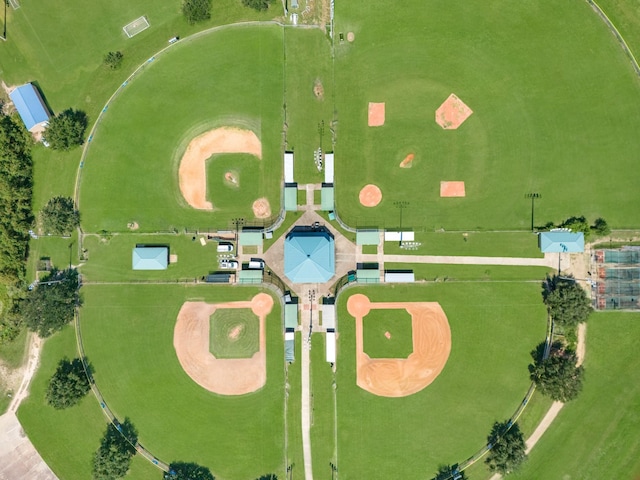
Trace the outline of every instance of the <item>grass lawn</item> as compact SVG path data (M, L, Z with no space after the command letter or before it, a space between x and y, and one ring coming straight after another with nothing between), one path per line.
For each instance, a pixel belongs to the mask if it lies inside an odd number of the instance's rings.
M502 281L517 280L537 282L541 283L547 274L553 273L551 269L544 267L520 267L492 265L461 265L439 264L411 264L403 263L385 262L385 269L390 270L411 268L414 272L416 280L422 280L438 282L455 281Z
M40 261L44 259L49 259L52 266L62 270L69 267L70 263L74 265L78 265L78 250L77 233L75 230L70 237L66 238L54 236L41 236L37 239L30 239L29 244L29 253L27 261L27 278L29 282L33 281L36 276L36 272L39 268Z
M576 400L569 403L564 407L553 424L532 451L528 460L517 474L512 475L514 479L567 478L593 479L612 478L638 478L640 474L640 438L638 434L640 426L640 358L637 353L637 340L640 336L640 324L636 313L603 312L591 315L587 330L587 350L585 360L585 377L584 390Z
M76 406L63 410L57 410L49 406L45 400L45 394L49 379L54 373L58 363L63 357L72 358L77 356L75 333L71 326L67 326L59 333L47 340L43 347L39 368L30 385L30 395L21 405L18 411L18 417L27 435L45 461L60 479L84 479L91 478L91 467L93 454L98 448L103 434L107 426L106 419L95 397L90 393ZM133 458L131 469L126 478L138 480L157 480L161 475L160 471L147 460L138 455ZM138 427L135 418L133 423Z
M638 62L640 51L640 13L636 0L597 0L597 3L617 29L622 36ZM609 28L603 23L603 29Z
M229 27L194 39L182 41L157 59L123 89L102 118L88 153L82 172L80 203L85 231L125 231L128 222L136 221L143 232L189 227L202 229L216 226L226 228L233 217L252 219L251 202L224 205L224 209L212 212L193 209L183 200L178 187L178 165L187 145L196 136L216 127L233 126L253 130L262 142L262 160L239 160L240 167L249 169L240 180L239 194L243 199L267 197L273 211L279 210L280 192L283 71L282 58L282 29L276 26L248 27ZM211 191L213 205L226 197ZM171 108L164 102L157 102L158 97L171 102Z
M406 358L413 352L412 333L412 321L411 316L406 310L388 309L372 309L363 319L363 344L364 352L368 354L370 358Z
M178 362L173 345L173 331L179 309L184 301L196 299L214 303L252 298L259 290L252 288L214 287L206 285L196 287L153 285L139 285L89 286L82 288L85 302L80 315L86 355L94 366L96 382L110 407L118 417L129 416L140 431L140 442L159 458L168 463L176 460L196 462L209 467L217 478L255 478L269 472L284 477L284 429L283 406L284 392L283 343L281 329L281 312L277 301L267 320L267 385L257 392L240 396L220 396L204 390L188 377Z
M296 360L287 366L286 379L287 394L286 395L286 422L287 426L286 433L287 442L286 462L287 466L291 466L293 478L298 479L304 479L304 466L302 440L301 419L301 368L300 353L302 348L300 335L296 335L295 340L295 348Z
M2 348L0 348L0 359L8 368L16 368L23 364L26 359L25 357L26 353L27 345L29 341L29 334L27 329L23 328L16 338L11 342L7 344L2 344Z
M249 309L217 309L210 317L210 351L217 358L250 358L255 353L259 351L259 318Z
M312 336L311 365L312 418L311 430L312 462L314 478L330 478L331 472L331 463L335 464L336 447L335 442L336 434L335 430L334 387L334 376L330 364L326 362L325 353L325 335L316 334Z
M529 353L545 336L546 316L537 285L520 282L506 282L487 284L435 284L424 286L371 287L350 289L339 297L338 309L340 332L337 371L338 391L338 466L342 476L349 478L418 478L436 470L439 464L460 462L476 452L483 444L494 421L507 419L515 410L529 386L527 367L530 361ZM451 328L452 350L443 372L429 387L413 395L400 398L387 398L375 396L357 387L355 376L355 341L354 322L345 310L349 295L362 292L373 301L394 301L414 299L418 301L438 301L445 311Z
M402 225L439 229L529 229L532 204L524 195L533 191L542 195L535 207L535 223L557 222L572 215L586 215L590 221L601 215L613 226L633 226L640 223L639 198L630 175L640 142L636 134L640 120L640 83L618 43L587 4L489 1L453 5L443 0L404 4L402 9L391 9L386 1L369 2L366 17L355 3L340 5L336 10L336 32L355 32L355 42L337 44L335 66L339 129L336 150L336 205L342 219L351 226L373 224L398 225L399 212L394 202L407 201ZM434 111L453 91L475 112L458 130L444 131L434 120ZM377 208L359 206L358 192L367 183L379 184L384 198ZM466 186L466 198L439 198L439 185L441 180L462 180ZM386 121L383 127L367 127L367 102L386 102ZM397 165L408 152L415 153L412 169L402 169Z

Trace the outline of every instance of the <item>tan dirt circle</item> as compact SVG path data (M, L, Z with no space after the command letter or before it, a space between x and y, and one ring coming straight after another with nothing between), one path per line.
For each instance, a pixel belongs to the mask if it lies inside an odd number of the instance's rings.
M378 396L391 397L404 397L418 392L433 382L443 369L448 359L451 348L451 333L447 318L439 303L435 302L370 302L369 298L361 294L354 294L347 301L348 312L356 319L356 346L357 386ZM412 323L413 352L405 359L372 359L363 351L363 319L371 309L404 309L411 315Z
M347 34L347 38L348 42L353 42L355 40L355 36L354 32L348 32Z
M185 302L180 309L174 331L174 347L180 364L190 378L207 390L222 395L240 395L257 391L265 385L267 380L266 363L266 317L273 307L273 298L268 294L260 293L251 300L216 304L201 302ZM223 309L236 308L250 308L255 315L259 317L259 350L249 359L216 359L209 349L210 317L217 308Z
M207 189L206 168L206 160L215 154L228 153L244 153L253 155L261 159L262 155L261 142L253 131L230 127L221 127L207 132L191 140L180 162L178 174L179 178L179 187L182 194L187 203L194 208L202 210L213 210L213 204L206 200Z
M359 200L362 205L366 207L374 207L378 205L382 199L382 193L379 187L372 184L368 184L362 188L359 194Z
M271 210L269 200L263 197L262 197L253 202L252 207L253 212L256 218L269 218L271 215Z

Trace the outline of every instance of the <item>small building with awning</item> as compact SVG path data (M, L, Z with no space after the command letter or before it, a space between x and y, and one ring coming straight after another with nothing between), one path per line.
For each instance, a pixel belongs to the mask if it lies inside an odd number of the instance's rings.
M584 252L584 232L558 231L550 231L548 232L540 232L538 236L539 247L542 253L580 253Z
M137 246L133 249L132 260L132 270L166 270L169 263L169 248L165 246Z

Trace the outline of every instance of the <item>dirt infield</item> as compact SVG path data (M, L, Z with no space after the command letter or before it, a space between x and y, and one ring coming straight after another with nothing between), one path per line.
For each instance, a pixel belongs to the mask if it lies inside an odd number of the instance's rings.
M216 304L201 302L185 302L179 311L174 331L174 346L179 362L185 371L197 384L210 391L222 395L240 395L256 391L264 386L267 380L266 365L266 317L273 307L273 298L268 294L260 293L251 300ZM259 351L250 358L244 359L216 359L209 351L210 316L218 308L250 308L260 321Z
M254 201L252 205L252 209L254 214L256 218L270 218L271 214L270 204L267 198L262 197Z
M435 116L435 121L444 129L457 129L473 112L466 104L459 99L453 92L436 111Z
M366 295L356 294L348 298L347 306L348 312L356 319L356 346L357 386L376 395L387 397L402 397L416 393L432 383L443 369L448 359L451 348L451 331L445 314L438 302L388 302L372 303ZM363 319L371 309L405 309L412 317L413 352L405 359L372 359L363 351Z
M260 159L262 158L262 149L260 141L254 132L237 128L227 127L221 127L205 133L191 140L180 162L178 174L179 178L179 187L182 194L187 203L194 208L202 210L213 210L213 204L206 199L207 190L206 167L206 160L215 154L228 153L244 153L254 155Z
M359 194L359 200L362 205L366 207L374 207L378 205L382 199L382 193L379 187L372 184L368 184L362 188Z
M440 181L440 197L466 197L465 188L465 181Z
M371 101L368 105L368 126L372 127L384 125L385 121L385 103L371 103Z

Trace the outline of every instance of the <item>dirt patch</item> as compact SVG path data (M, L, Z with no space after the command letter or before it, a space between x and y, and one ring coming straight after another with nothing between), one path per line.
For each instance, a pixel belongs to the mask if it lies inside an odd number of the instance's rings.
M410 168L412 167L412 163L415 155L411 153L404 158L400 164L400 168Z
M444 129L456 129L474 112L454 94L452 93L435 112L435 121Z
M254 132L237 128L227 127L221 127L205 133L193 139L189 144L180 162L178 174L180 191L188 204L194 208L202 210L213 210L213 204L206 200L206 160L215 154L228 153L244 153L253 155L261 159L262 155L261 143Z
M385 103L374 103L370 102L368 105L368 126L373 127L380 126L384 125L385 121Z
M273 299L269 294L261 293L249 301L232 302L217 304L211 304L203 302L185 302L180 309L174 331L174 346L180 364L190 378L207 390L222 395L240 395L257 391L265 385L267 380L266 363L266 317L273 307ZM260 321L259 350L250 359L217 359L210 353L209 344L210 317L217 308L250 308Z
M174 264L178 262L178 255L176 254L170 254L169 258L169 262L170 264Z
M137 222L133 221L128 223L127 226L128 229L134 231L139 229L139 225Z
M255 217L258 218L269 218L271 215L270 203L266 198L262 197L254 201L252 205L252 209Z
M433 382L443 369L448 359L451 348L451 334L447 318L438 302L388 302L372 303L366 295L356 294L348 299L347 306L349 314L356 319L356 342L357 386L376 395L387 397L402 397L417 393ZM413 352L405 359L372 359L363 351L363 317L372 309L405 309L412 317Z
M362 188L359 194L359 200L362 205L366 207L373 207L377 206L380 202L382 198L382 193L379 187L373 184L369 184Z
M440 197L465 197L465 183L462 181L440 181Z
M391 333L388 331L387 330L384 334L385 338L387 338L389 340L392 338Z
M348 32L347 35L347 41L349 42L353 42L355 40L355 36L354 32Z
M319 100L323 100L324 98L324 90L323 85L319 79L317 79L314 84L313 91L314 96Z
M231 171L225 172L224 179L225 184L234 188L239 188L239 176L237 172Z
M232 341L236 341L244 330L245 327L244 324L239 324L241 325L237 325L230 330L228 335L228 339Z

